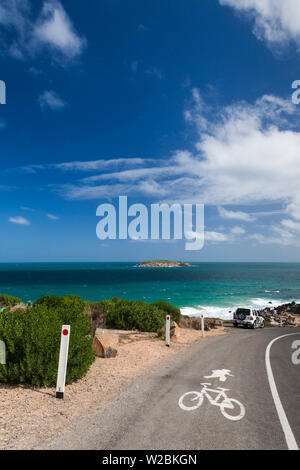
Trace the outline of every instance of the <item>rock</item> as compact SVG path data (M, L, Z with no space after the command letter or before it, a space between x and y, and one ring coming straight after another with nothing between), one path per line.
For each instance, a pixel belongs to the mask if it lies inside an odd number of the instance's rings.
M191 317L190 317L186 315L181 315L179 322L180 329L181 328L191 328L191 324L190 326L191 321Z
M282 321L282 325L288 327L298 327L300 323L300 305L295 302L292 302L288 304L283 304L276 307L267 307L260 311L260 313L265 319L267 323L269 322L271 326L280 326L280 320Z
M177 323L176 322L172 322L170 331L171 337L173 337L174 340L177 340L180 336L180 329Z
M183 315L182 315L180 319L179 326L182 328L191 328L197 330L201 330L201 318L199 317L190 317ZM205 318L204 321L204 325L205 331L210 331L208 330L212 329L223 326L223 322L221 319L215 318Z
M195 317L193 318L192 319L191 324L191 328L195 329L196 330L201 330L201 318L199 317Z
M190 317L185 315L181 315L179 323L179 326L182 328L189 328L199 330L201 329L201 318L199 317Z
M119 337L117 334L113 333L109 330L101 329L97 328L95 334L92 347L98 357L107 358L115 357L117 355L119 342Z
M290 315L288 315L286 319L287 324L292 325L294 326L296 323L296 318L294 316Z
M180 329L177 323L173 321L170 326L170 338L177 340L180 336ZM165 325L160 329L159 329L157 333L160 338L165 339L165 329L166 329Z

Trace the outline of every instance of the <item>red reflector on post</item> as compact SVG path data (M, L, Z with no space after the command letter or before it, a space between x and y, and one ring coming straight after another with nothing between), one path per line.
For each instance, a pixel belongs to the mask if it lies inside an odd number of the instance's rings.
M63 333L64 336L68 335L68 330L66 329L64 329L62 333Z

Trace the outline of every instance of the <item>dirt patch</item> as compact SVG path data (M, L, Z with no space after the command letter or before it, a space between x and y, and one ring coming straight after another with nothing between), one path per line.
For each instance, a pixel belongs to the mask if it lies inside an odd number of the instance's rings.
M165 347L164 342L151 333L128 332L113 330L120 334L120 344L118 356L110 359L96 358L87 375L83 378L67 386L64 400L55 399L55 388L39 388L23 385L16 386L0 384L0 449L33 449L44 441L49 441L62 432L70 430L76 421L94 410L137 377L145 373L158 363L182 351L194 342L203 341L200 331L189 329L180 329L181 335L177 341L173 341L170 348ZM221 327L205 333L204 341L213 336L229 333Z

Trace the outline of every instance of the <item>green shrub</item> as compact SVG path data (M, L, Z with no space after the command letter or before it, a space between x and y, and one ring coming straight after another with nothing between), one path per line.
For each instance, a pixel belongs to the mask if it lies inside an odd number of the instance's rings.
M106 325L113 328L130 330L134 329L142 331L154 332L161 328L165 321L165 312L157 307L152 305L148 305L142 301L130 301L118 298L111 299L102 301L105 321Z
M174 321L178 324L180 320L181 316L181 313L179 308L168 303L164 301L159 300L151 303L150 306L154 306L164 311L166 315L170 315L172 321Z
M63 297L65 303L69 305L73 308L75 307L76 309L82 313L84 312L85 308L85 304L83 300L79 295L73 294L68 294Z
M34 302L34 306L41 305L43 305L48 308L58 308L64 305L64 303L63 296L50 294L45 294L47 295L42 296L39 298Z
M71 328L66 383L71 382L85 375L94 360L94 354L92 350L92 339L89 335L91 328L90 322L82 310L82 304L77 297L72 299L68 296L54 299L55 296L44 296L43 301L37 301L34 306L24 311L18 310L12 314L7 311L0 315L0 339L6 342L6 365L0 365L0 382L19 383L28 383L39 386L56 384L60 342L62 324L70 324Z
M49 308L61 308L59 307L65 308L66 306L70 306L76 309L76 311L84 312L85 307L85 303L82 298L78 295L74 294L68 294L64 296L48 294L41 297L34 302L35 306L39 305L43 305Z
M13 296L4 294L0 294L0 305L10 306L11 307L23 302L20 298Z

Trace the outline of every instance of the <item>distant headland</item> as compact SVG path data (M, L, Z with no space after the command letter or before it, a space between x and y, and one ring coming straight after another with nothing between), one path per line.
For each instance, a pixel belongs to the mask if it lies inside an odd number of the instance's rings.
M188 267L192 266L189 263L185 262L178 261L162 260L151 260L149 261L144 261L139 263L134 266L139 267Z

